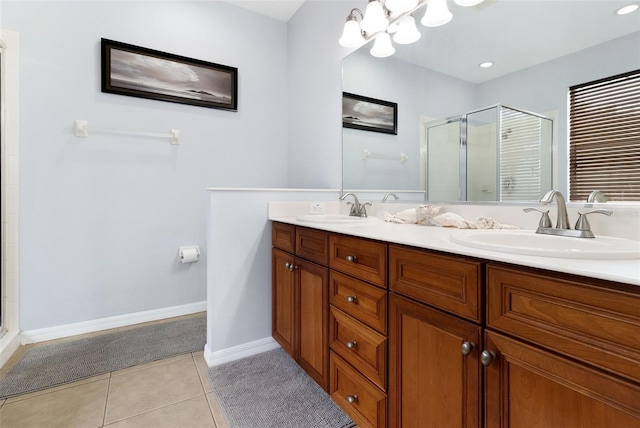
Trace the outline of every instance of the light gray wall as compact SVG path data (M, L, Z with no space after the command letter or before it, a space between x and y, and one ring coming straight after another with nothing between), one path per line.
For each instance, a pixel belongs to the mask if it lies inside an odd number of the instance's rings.
M36 2L3 0L0 27L20 32L20 186L20 257L21 329L30 330L206 300L206 187L269 187L340 188L342 148L341 105L341 59L351 51L336 44L350 8L367 6L364 1L308 0L288 24L267 18L222 2L185 1L175 2ZM100 93L99 40L103 37L239 68L239 109L237 113ZM176 128L182 130L182 145L173 147L161 141L93 134L86 140L72 136L73 120L85 119L95 126L158 132ZM178 245L199 244L204 253L200 262L185 266L176 262ZM228 210L243 210L241 201Z
M208 260L211 268L207 277L208 289L207 303L208 313L207 345L208 351L214 353L270 337L272 333L271 240L271 223L268 219L269 201L337 201L340 193L336 190L316 191L294 190L263 190L248 189L243 191L212 190L208 192L210 197L208 238L210 249ZM241 205L245 208L239 212L224 209L224 207Z
M287 181L287 24L222 2L111 2L56 2L2 1L1 27L20 32L20 327L24 331L203 301L206 297L206 187L284 187ZM100 93L100 37L239 68L239 112L234 112ZM87 139L76 138L71 130L74 119L87 119L90 126L152 132L167 132L173 128L181 130L181 145L172 147L167 141L134 137L91 134ZM203 254L201 261L190 266L177 263L178 245L200 244Z
M308 0L288 23L289 80L288 89L289 102L288 123L288 185L293 188L341 188L342 141L341 106L341 61L351 50L341 47L337 42L341 34L345 19L351 9L355 7L363 8L367 5L362 1L344 1Z

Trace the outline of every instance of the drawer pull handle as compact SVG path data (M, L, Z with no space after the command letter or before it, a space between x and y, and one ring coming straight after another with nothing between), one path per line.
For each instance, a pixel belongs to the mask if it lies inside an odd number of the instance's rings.
M285 268L292 272L294 271L295 267L296 266L292 263L288 262L285 263Z
M492 351L488 350L484 350L481 354L480 358L482 366L489 366L496 357L496 354Z
M358 343L354 340L355 341L349 341L345 343L346 347L350 349L352 349L356 348L357 344Z
M353 404L357 402L358 396L356 395L347 395L346 398L347 402L351 404Z
M357 257L356 256L348 255L350 256L346 256L345 259L350 262L354 262L355 263L357 261Z
M476 345L472 342L465 341L462 345L461 351L463 355L467 356L468 355L475 349Z
M357 303L357 296L347 296L346 299L347 302L350 303Z

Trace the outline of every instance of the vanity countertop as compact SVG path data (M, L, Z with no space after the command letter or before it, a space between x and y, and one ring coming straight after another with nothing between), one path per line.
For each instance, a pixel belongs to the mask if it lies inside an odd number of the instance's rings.
M472 248L450 241L451 234L456 233L459 229L409 224L396 224L380 220L376 222L355 225L347 224L333 224L301 222L295 217L278 217L270 216L269 220L359 237L467 256L488 260L496 261L595 278L640 286L640 259L623 260L575 259L533 256L496 252Z

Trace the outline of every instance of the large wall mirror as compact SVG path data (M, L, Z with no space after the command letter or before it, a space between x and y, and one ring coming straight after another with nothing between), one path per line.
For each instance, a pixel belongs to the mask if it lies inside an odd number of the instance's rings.
M394 44L396 53L383 59L370 55L371 41L343 60L343 91L349 93L397 104L397 135L343 127L343 191L407 192L413 199L436 201L533 201L553 187L567 194L567 94L570 86L626 72L640 68L640 13L619 17L615 12L630 1L571 0L565 1L486 0L477 6L464 8L448 2L454 19L442 27L424 27L418 24L425 10L419 9L414 15L422 36L418 42L408 45ZM493 67L481 68L479 64L492 60Z

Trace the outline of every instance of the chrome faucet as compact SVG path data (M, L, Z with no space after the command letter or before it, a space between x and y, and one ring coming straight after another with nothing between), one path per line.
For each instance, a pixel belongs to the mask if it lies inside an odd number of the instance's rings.
M570 229L565 199L561 192L557 190L551 190L544 195L539 202L546 205L552 202L555 197L557 207L557 212L556 229Z
M399 200L399 197L394 193L386 193L383 198L382 201L382 203L385 203L389 197L393 197L395 200Z
M595 238L594 234L590 229L590 225L587 219L587 215L597 213L610 216L613 211L601 209L592 210L587 212L578 212L579 216L574 229L570 229L565 199L561 192L557 190L551 190L544 195L539 202L545 205L550 204L555 198L557 206L557 215L556 226L553 228L551 222L548 216L548 211L540 210L536 208L525 208L524 212L537 211L543 214L538 227L535 233L562 236L585 238Z
M603 203L607 202L607 199L605 195L601 191L595 190L590 193L587 199L587 203L595 203L593 202Z
M354 193L348 192L339 197L340 200L345 200L348 196L352 196L355 202L347 202L347 204L351 205L349 216L367 217L366 208L367 205L372 205L368 203L361 204L357 197Z

